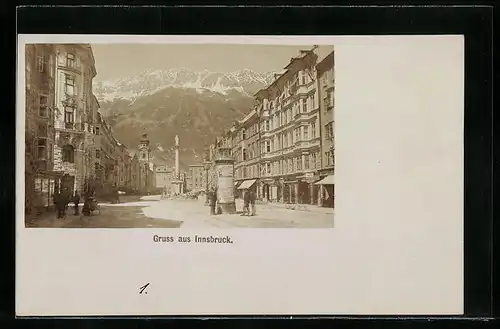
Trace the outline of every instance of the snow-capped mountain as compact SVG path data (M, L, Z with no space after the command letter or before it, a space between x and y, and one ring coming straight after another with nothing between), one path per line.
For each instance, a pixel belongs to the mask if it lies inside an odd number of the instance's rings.
M199 72L184 68L178 69L154 70L147 70L136 76L104 81L96 81L93 87L94 92L99 100L108 102L119 99L133 101L140 97L153 94L158 91L169 87L194 89L201 94L208 91L226 95L231 92L237 92L244 96L250 97L261 88L271 83L274 78L274 72L261 73L246 69L234 72L223 73L219 72L211 72L207 70Z

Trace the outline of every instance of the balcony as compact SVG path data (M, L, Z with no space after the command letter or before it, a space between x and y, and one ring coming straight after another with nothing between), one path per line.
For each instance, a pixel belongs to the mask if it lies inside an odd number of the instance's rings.
M76 73L81 74L82 69L81 66L76 63L76 59L75 61L69 61L65 58L61 60L58 60L57 64L58 68L68 70Z
M314 111L303 112L295 114L294 118L294 122L297 123L307 121L313 118L316 114L317 113L313 110Z
M298 87L295 94L298 95L307 95L309 91L308 86L304 84L305 85L302 85L298 86Z
M300 150L313 148L315 147L319 147L320 143L318 140L301 140L295 142L295 148Z

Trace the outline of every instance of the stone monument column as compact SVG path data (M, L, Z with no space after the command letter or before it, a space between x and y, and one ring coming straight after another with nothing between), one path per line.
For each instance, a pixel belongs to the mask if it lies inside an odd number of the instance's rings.
M215 159L215 164L217 196L217 202L221 209L223 214L232 214L236 213L235 199L234 194L234 160L231 154L231 149L222 147L217 149Z
M175 171L176 179L180 179L179 168L179 139L177 134L175 137Z
M182 194L184 193L183 188L183 179L182 181L180 176L179 159L179 139L177 134L175 137L175 171L174 178L172 182L173 187L176 194Z

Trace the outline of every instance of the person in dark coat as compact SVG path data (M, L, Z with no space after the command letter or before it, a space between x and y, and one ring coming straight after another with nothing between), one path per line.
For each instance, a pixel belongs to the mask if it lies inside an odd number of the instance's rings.
M216 195L215 190L210 190L208 193L209 202L210 208L210 215L215 215L216 203Z
M65 206L63 202L63 196L61 192L62 191L57 191L54 195L54 204L57 211L57 218L63 218L64 216L64 208Z
M80 196L76 190L75 190L73 198L74 208L74 213L75 215L79 215L79 210Z
M256 214L256 206L255 204L256 200L256 196L253 190L250 190L249 193L249 202L251 209L250 217L251 216L255 216Z
M248 191L245 191L243 199L244 203L243 209L243 213L240 215L243 216L250 215L249 207L250 203L250 191L246 190Z

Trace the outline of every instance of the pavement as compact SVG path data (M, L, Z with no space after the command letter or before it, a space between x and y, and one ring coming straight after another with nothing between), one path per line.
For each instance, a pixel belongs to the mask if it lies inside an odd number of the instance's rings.
M120 198L122 202L117 204L100 203L101 213L90 216L74 216L72 206L64 219L57 219L55 213L45 213L25 225L29 227L89 228L216 228L240 228L244 227L253 228L333 228L334 213L332 208L325 208L309 205L300 206L268 203L256 205L256 216L241 216L244 201L236 199L236 207L238 214L210 215L210 208L204 204L204 199L196 200L177 200L163 199L159 196L145 196L132 198Z
M243 208L243 201L239 199L236 200L236 206L237 214L214 215L210 215L210 210L208 206L204 205L204 200L165 200L165 199L152 204L148 207L143 209L145 216L159 218L168 218L175 220L182 221L181 228L211 228L215 227L226 228L239 228L243 227L254 228L333 228L333 209L320 209L313 211L303 211L295 210L269 204L256 205L257 216L242 216L239 214Z

